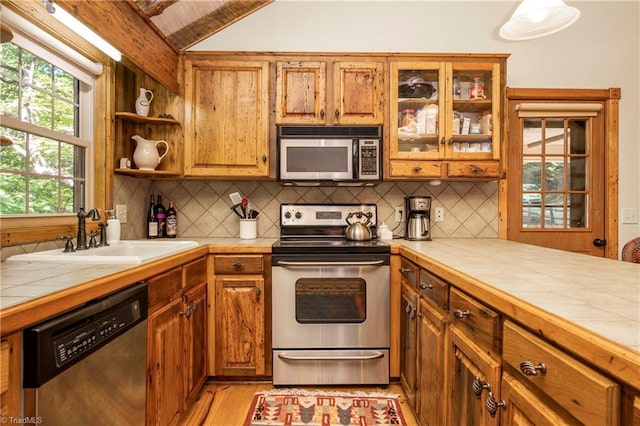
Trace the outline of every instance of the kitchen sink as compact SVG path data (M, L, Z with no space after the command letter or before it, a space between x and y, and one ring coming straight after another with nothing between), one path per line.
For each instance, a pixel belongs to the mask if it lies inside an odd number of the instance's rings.
M197 242L189 241L123 240L119 244L66 253L59 249L16 255L9 257L6 261L60 262L59 263L69 262L78 263L139 263L148 261L199 246Z

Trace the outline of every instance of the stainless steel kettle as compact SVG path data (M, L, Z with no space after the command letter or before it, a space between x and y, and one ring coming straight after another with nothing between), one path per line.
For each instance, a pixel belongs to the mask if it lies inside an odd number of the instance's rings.
M371 222L368 216L361 212L350 212L346 218L346 221L348 225L345 231L345 235L348 240L363 241L371 240L372 236L372 232L369 226ZM350 219L355 216L359 221L350 221ZM364 217L365 221L363 222L359 220Z

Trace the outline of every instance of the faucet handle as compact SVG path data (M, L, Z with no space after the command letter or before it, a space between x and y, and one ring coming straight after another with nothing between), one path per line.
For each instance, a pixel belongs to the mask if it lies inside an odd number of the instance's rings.
M63 252L67 253L68 252L75 252L75 249L73 245L72 237L70 236L61 236L60 239L65 241L65 247L63 251Z
M89 234L90 240L89 244L89 248L96 248L97 246L96 238L99 234L99 232L95 231L91 231Z

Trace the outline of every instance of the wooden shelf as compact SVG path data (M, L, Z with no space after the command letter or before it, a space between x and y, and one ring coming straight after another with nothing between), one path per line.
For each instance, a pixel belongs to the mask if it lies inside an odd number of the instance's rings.
M116 173L138 177L176 177L180 176L180 173L170 171L158 170L151 171L136 169L118 168L114 170Z
M165 124L172 125L180 125L181 123L174 119L170 118L148 117L142 116L134 113L126 112L116 112L114 117L137 123Z

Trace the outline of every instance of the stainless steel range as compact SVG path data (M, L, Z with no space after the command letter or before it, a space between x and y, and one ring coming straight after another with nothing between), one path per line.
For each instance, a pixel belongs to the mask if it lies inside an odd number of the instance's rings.
M375 239L375 226L372 231L374 239L367 241L350 241L345 238L346 220L350 213L360 213L373 224L377 223L376 204L282 204L281 209L281 237L273 246L272 255L273 381L274 385L389 384L389 326L390 246Z

